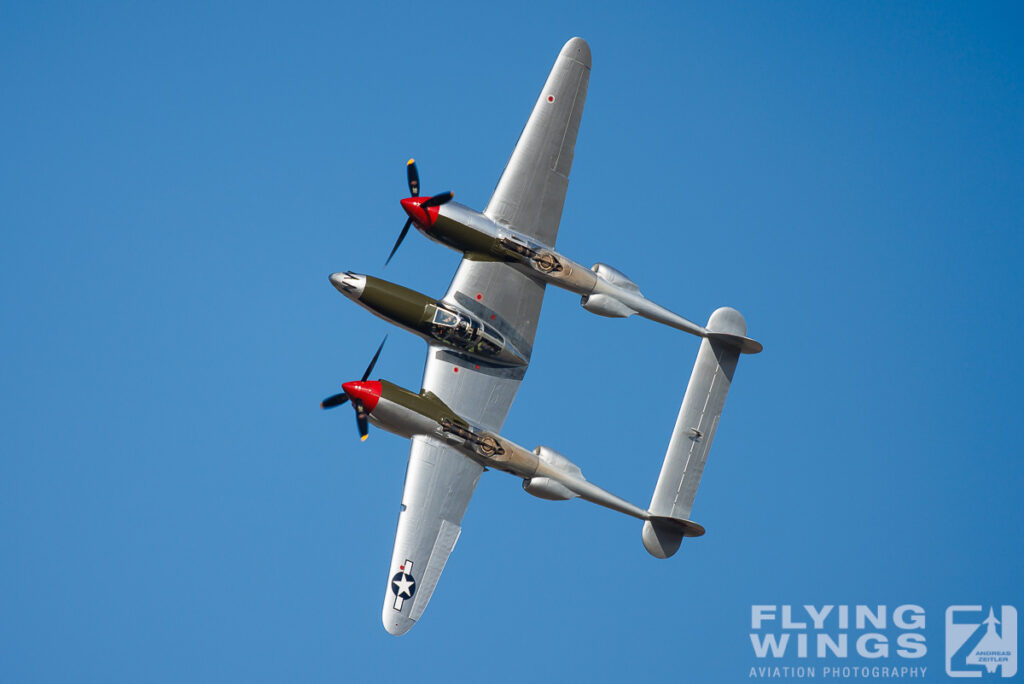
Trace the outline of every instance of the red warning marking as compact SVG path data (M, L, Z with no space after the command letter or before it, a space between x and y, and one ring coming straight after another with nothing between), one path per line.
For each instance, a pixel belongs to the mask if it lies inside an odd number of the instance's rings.
M456 373L458 373L459 370L456 366L454 369L453 367L453 372Z
M551 103L554 101L554 97L550 95L549 95L547 99L548 102Z

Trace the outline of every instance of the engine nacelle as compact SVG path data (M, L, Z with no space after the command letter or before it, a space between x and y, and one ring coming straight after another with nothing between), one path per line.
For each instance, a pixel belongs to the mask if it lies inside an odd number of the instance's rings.
M638 313L610 295L602 294L596 295L586 295L581 298L581 304L584 309L590 312L605 317L622 318L631 316Z
M523 480L523 490L536 497L551 500L569 500L577 497L578 495L559 482L549 477L539 476ZM563 455L545 446L537 446L533 452L543 464L576 479L585 480L579 467Z
M533 453L538 456L541 462L570 476L581 480L585 479L579 467L565 456L545 446L539 446L534 449Z
M606 264L600 263L595 263L591 270L604 280L614 285L638 294L642 294L636 284L621 272L614 268Z
M536 497L549 500L569 500L577 497L577 495L563 485L547 477L536 477L523 480L523 490Z
M584 295L581 299L581 305L586 310L605 317L622 318L631 316L638 313L611 294L600 293L596 294ZM643 296L636 284L618 270L606 264L597 263L591 269L601 280L629 293Z

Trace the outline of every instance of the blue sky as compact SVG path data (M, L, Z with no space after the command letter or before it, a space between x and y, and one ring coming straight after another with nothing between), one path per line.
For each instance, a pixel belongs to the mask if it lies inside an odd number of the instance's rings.
M0 275L3 429L0 436L0 677L6 681L557 681L740 681L758 664L749 639L752 604L919 604L927 610L927 678L943 680L943 614L949 604L1024 605L1019 411L1024 174L1021 10L1003 4L643 4L546 2L520 5L181 3L171 5L6 3L0 8ZM346 269L375 274L440 297L460 257L412 233L386 272L380 268L403 223L404 162L416 156L425 192L452 189L463 204L483 209L561 44L575 34L590 41L594 65L557 247L582 263L608 262L634 278L648 296L697 321L722 304L738 307L766 352L742 359L692 515L709 530L666 562L645 554L636 521L583 503L534 500L504 473L487 473L470 505L458 547L420 624L399 640L382 631L380 613L408 446L378 430L362 445L349 412L319 412L317 402L360 373L388 326L338 295L326 275ZM697 348L695 339L641 319L607 320L584 312L573 295L553 289L547 297L531 366L503 432L519 444L552 446L577 462L588 478L639 504L648 502ZM375 374L418 390L425 349L418 337L393 333Z

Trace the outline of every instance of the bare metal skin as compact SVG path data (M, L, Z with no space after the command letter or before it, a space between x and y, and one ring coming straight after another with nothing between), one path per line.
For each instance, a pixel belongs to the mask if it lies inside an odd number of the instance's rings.
M644 297L637 286L621 272L605 264L596 264L589 269L550 247L497 222L488 216L450 200L433 213L414 210L405 205L415 227L428 238L462 253L469 259L502 261L511 264L529 277L581 295L581 304L587 310L606 317L628 317L635 314L706 339L710 333L706 328L690 321ZM763 349L761 344L744 336L726 336L720 333L718 339L734 345L743 353L758 353Z
M687 536L701 536L705 530L691 521L655 515L591 483L584 478L579 467L560 454L543 446L531 451L492 432L472 425L458 416L435 396L427 393L416 394L384 380L379 380L366 390L359 390L367 404L374 406L369 411L370 422L381 429L408 439L418 435L429 436L448 444L484 467L503 471L523 479L524 490L541 498L563 500L577 497L645 521L667 520ZM546 480L544 490L532 489L531 485L537 480ZM558 484L560 488L552 487L550 483Z
M647 299L632 280L604 263L588 268L554 250L591 72L591 51L585 40L572 38L561 49L516 146L483 213L454 202L451 191L421 197L418 169L410 159L406 171L410 196L400 202L408 217L387 260L393 257L412 226L431 239L464 255L445 295L439 300L382 279L348 272L331 275L336 290L379 317L424 339L428 345L421 389L417 394L384 380L368 380L384 345L382 341L360 380L342 384L343 392L325 398L323 409L351 403L361 439L368 438L370 424L410 440L411 446L381 614L383 626L392 636L407 633L422 616L460 535L462 520L482 472L499 469L521 479L526 493L547 500L584 499L643 521L641 539L648 553L664 559L676 554L683 538L704 535L704 528L688 520L740 354L761 352L761 345L746 336L746 322L737 310L719 307L702 327ZM579 466L547 446L529 450L501 436L502 426L529 366L547 284L579 294L583 308L598 315L618 318L639 315L702 338L650 504L645 510L586 480Z

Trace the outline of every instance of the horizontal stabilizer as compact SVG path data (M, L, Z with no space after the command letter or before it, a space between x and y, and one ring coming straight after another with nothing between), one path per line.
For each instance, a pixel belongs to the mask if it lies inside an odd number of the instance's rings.
M763 351L763 346L758 342L750 338L745 336L719 332L712 332L708 331L707 338L736 347L742 354L756 354Z
M692 521L688 520L663 516L655 516L651 515L650 521L656 527L660 527L672 532L679 534L684 537L699 537L704 535L706 531L704 527Z
M703 535L703 528L688 521L696 493L743 345L737 341L746 340L746 324L741 314L732 308L724 307L714 311L707 325L708 334L702 342L689 381L649 509L650 519L644 523L642 538L646 549L656 557L667 558L676 552L683 537Z

